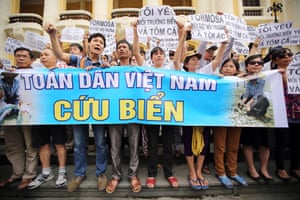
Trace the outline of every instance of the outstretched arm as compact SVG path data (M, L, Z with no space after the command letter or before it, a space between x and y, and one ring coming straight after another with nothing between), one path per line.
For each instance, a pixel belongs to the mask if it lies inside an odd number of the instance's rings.
M44 29L49 35L51 42L52 47L55 54L58 59L67 62L65 63L69 63L70 61L70 54L66 53L64 53L62 49L59 41L57 35L57 30L55 26L54 25L50 23L46 23L44 27Z
M181 64L183 55L185 51L184 52L185 46L185 42L186 32L183 24L179 22L177 22L178 30L178 45L175 52L174 59L174 66L175 70L181 70Z
M137 31L137 21L136 21L132 23L133 27L133 54L136 58L137 63L140 67L141 66L143 65L145 60L144 59L140 54L139 43L139 39Z
M219 65L219 63L220 65L223 59L223 55L225 51L227 43L227 41L223 41L218 49L215 59L212 61L212 65L213 71L215 71Z
M260 38L258 36L253 43L252 47L249 49L249 56L252 55L257 54L258 47L260 42Z

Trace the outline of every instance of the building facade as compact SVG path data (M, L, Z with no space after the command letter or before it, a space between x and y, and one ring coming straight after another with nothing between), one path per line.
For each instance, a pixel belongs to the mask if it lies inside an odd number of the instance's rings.
M42 35L46 35L43 30L43 24L47 22L55 23L59 30L61 30L66 27L76 27L88 30L90 19L111 19L116 21L118 33L120 37L124 36L126 27L130 26L130 24L138 15L140 8L147 5L168 5L172 6L179 20L186 20L186 15L201 13L213 13L220 12L229 13L244 18L249 25L257 26L257 24L274 22L274 11L271 17L271 12L267 12L267 8L271 7L275 0L175 0L131 0L127 1L121 0L0 0L0 11L1 15L0 24L0 43L2 48L0 50L0 58L6 58L8 59L12 56L5 53L4 48L5 42L7 37L11 37L23 41L25 32L30 31ZM300 11L299 13L300 4L300 0L288 0L290 1L277 0L276 3L282 3L282 12L277 11L276 15L279 22L289 21L293 21L295 27L300 28Z

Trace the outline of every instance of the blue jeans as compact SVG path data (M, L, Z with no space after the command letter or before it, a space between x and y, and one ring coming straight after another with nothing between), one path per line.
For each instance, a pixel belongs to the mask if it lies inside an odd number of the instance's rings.
M74 148L74 153L75 173L74 171L75 176L83 176L86 174L87 166L87 146L89 130L89 126L87 125L73 125ZM94 136L96 148L96 176L100 176L98 175L105 173L107 166L107 154L108 152L106 144L105 135L105 126L101 125L92 125Z

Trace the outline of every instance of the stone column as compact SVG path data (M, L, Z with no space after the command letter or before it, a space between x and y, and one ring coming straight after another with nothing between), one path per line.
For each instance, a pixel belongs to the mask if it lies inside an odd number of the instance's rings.
M61 11L62 5L62 3L65 3L65 1L55 0L45 0L44 3L44 10L43 21L44 23L49 22L53 23L55 24L59 19L59 14L62 10Z
M222 3L221 3L217 0L212 0L215 2L211 2L215 5L214 8L214 13L219 12L221 12L231 14L235 14L234 12L234 8L233 1L231 0L222 0Z
M92 7L93 18L99 20L105 20L110 18L109 14L108 10L109 11L108 0L93 0L93 9Z
M157 6L162 5L162 0L144 0L143 2L143 6Z
M7 54L6 52L5 54L4 47L7 36L5 31L4 30L5 26L9 25L8 24L8 20L10 13L11 15L11 11L12 1L10 0L1 0L0 3L0 11L1 15L0 22L0 42L1 46L0 51L0 58L4 58L8 59L8 57L4 57L8 55Z
M196 8L196 13L215 13L219 11L221 12L233 14L233 1L231 0L223 0L221 4L218 0L209 0L211 1L203 0L193 0L192 2L192 6Z

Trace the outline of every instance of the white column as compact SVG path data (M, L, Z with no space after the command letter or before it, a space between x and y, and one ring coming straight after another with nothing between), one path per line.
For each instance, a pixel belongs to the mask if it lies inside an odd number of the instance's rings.
M56 23L59 19L59 13L61 12L60 7L60 0L45 0L44 3L44 13L43 20L44 24L46 22Z
M4 56L8 56L7 55L4 50L4 47L7 36L4 30L5 26L7 26L8 22L8 18L11 13L11 5L12 1L10 0L1 0L0 3L0 11L1 15L0 22L0 48L0 58L4 58L8 59Z
M214 0L213 4L215 5L214 7L214 11L213 11L214 13L219 12L227 13L232 14L234 13L233 4L233 0L222 0L222 2L221 4L219 0Z
M192 2L196 5L192 5L196 8L196 13L210 13L211 11L211 1L203 0L195 0Z
M108 11L109 7L108 9L108 0L93 0L93 9L92 7L93 11L92 10L93 14L93 18L96 19L101 20L105 20L109 18L110 18Z
M146 0L145 3L144 7L145 6L157 6L161 5L161 0Z
M204 0L196 0L192 2L196 5L192 5L196 8L198 14L199 13L212 13L221 12L233 14L233 1L231 0L222 0L222 2L221 2L218 0L208 0L210 1Z
M292 19L293 23L293 27L296 29L298 29L300 26L300 14L299 10L300 2L297 0L293 0L289 1L282 1L283 6L282 9L283 12L281 13L279 13L279 21L281 22L288 21Z
M299 10L300 2L297 0L292 0L288 1L282 1L283 6L282 9L282 13L279 13L279 22L291 21L292 19L294 29L299 29L300 25L300 14ZM300 45L294 45L292 46L287 46L295 53L300 52Z

